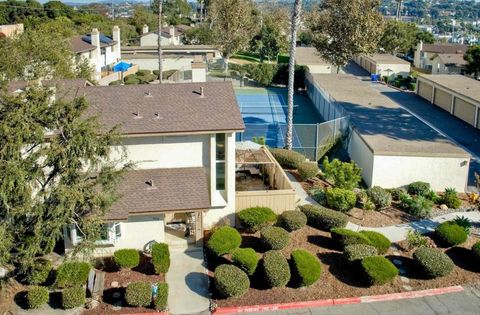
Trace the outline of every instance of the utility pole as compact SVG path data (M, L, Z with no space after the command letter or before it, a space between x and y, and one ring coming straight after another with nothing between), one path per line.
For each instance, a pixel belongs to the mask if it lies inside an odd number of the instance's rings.
M162 66L162 51L161 42L162 22L162 14L163 0L158 0L159 5L158 8L158 55L159 73L158 77L159 81L159 84L162 84L163 79L162 72L163 67Z
M397 2L396 19L398 21L402 20L401 19L401 12L402 4L403 0L396 0Z

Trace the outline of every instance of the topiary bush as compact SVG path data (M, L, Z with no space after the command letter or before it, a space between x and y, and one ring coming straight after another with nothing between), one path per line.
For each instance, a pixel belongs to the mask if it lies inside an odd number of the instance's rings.
M282 287L286 285L290 279L291 275L289 265L287 260L280 251L272 250L265 253L263 259L262 265L263 269L263 274L265 278L266 283L269 288L278 287Z
M167 309L168 301L168 290L169 288L168 283L158 283L157 286L157 294L154 300L154 306L156 310L160 311L164 311Z
M170 254L168 245L165 243L156 243L152 245L152 249L151 253L152 257L152 263L157 274L166 273L168 272L170 265Z
M138 70L136 73L137 76L144 76L152 74L153 73L149 70L147 70L141 69L143 70Z
M109 86L121 85L123 82L120 80L115 80L117 81L113 81L109 83Z
M232 265L223 264L219 266L215 269L214 277L214 281L215 287L219 294L224 297L237 297L241 296L246 293L246 292L250 286L250 281L246 273L237 267Z
M328 207L343 212L347 212L355 206L356 202L356 194L352 191L346 189L338 188L330 188L326 190L326 198Z
M245 272L250 276L253 275L257 267L258 263L260 259L259 255L256 253L254 249L250 248L239 248L234 251L232 255L232 259L233 263Z
M473 255L477 260L478 261L480 262L480 241L478 242L476 242L472 247L472 251Z
M458 196L458 194L454 188L446 188L443 195L440 199L441 203L446 205L450 208L457 209L461 206L461 202Z
M61 288L66 287L79 286L83 286L87 281L91 267L89 263L85 262L66 262L61 265L57 270L56 285Z
M345 246L343 254L344 258L350 263L358 262L367 257L376 256L378 255L378 251L374 246L363 244L355 244L351 245Z
M450 257L440 250L432 248L421 247L414 252L413 257L416 262L420 267L424 271L425 275L431 278L435 278L445 276L449 274L454 268L454 264Z
M361 180L361 170L356 163L352 162L342 162L336 158L331 162L329 162L328 157L325 157L322 164L323 173L326 180L333 184L336 188L340 188L344 189L351 190L357 187Z
M140 255L138 250L134 249L121 249L115 251L113 256L115 262L119 268L125 269L129 269L134 268L138 266L140 262Z
M311 226L320 230L329 231L334 228L343 228L347 225L348 221L348 217L344 214L337 211L318 206L312 205L301 205L300 210L307 216L307 223Z
M292 169L297 169L298 167L301 163L306 161L306 157L303 155L297 152L292 150L280 149L270 149L271 152L277 161L283 168Z
M215 255L220 256L225 255L223 254L231 253L240 246L242 240L241 236L237 230L231 227L225 226L215 231L212 235L208 241L207 246Z
M452 221L448 221L438 225L435 230L436 234L443 244L450 246L454 246L459 245L463 243L468 239L468 235L464 228Z
M307 221L307 217L306 216L303 212L293 210L295 211L286 211L281 214L279 218L280 224L288 231L293 231L298 230L302 228L306 225Z
M151 283L144 281L139 281L137 282L133 282L128 284L125 292L125 299L129 306L133 306L146 307L150 305L152 301L152 292Z
M288 245L290 238L289 232L280 227L270 226L272 227L266 227L261 230L261 239L266 248L270 250L279 250L284 248Z
M82 286L78 287L72 287L63 289L62 294L62 307L65 309L69 309L83 306L85 304L86 296L86 289Z
M370 284L375 285L382 285L393 281L399 272L392 262L386 258L382 256L374 256L370 257L367 257L362 260L361 263L363 270L365 273Z
M342 248L349 245L358 244L362 244L371 245L373 246L369 239L364 235L354 231L342 228L336 228L331 230L331 234L332 238L336 244L337 244Z
M292 251L291 256L292 272L294 278L301 287L313 285L320 277L321 273L321 265L317 257L306 250L302 249L299 249Z
M49 290L45 287L39 286L35 286L28 290L26 297L27 303L29 309L35 309L40 307L49 302Z
M253 207L242 210L236 214L241 225L246 229L251 232L255 232L266 226L271 225L276 222L277 216L273 211L273 210L267 207Z
M374 187L367 189L367 193L370 199L375 205L376 209L383 209L388 207L391 206L392 198L391 194L386 190L378 186L374 186Z
M301 178L304 181L314 177L318 174L319 170L318 165L316 162L303 162L298 165L298 171Z
M407 190L409 194L413 195L422 196L426 196L429 192L431 189L430 184L425 182L417 181L418 182L414 182L408 185Z
M383 255L387 252L390 247L391 243L389 239L382 234L378 232L372 231L360 231L359 233L365 236L377 250L379 254Z
M39 259L35 260L31 268L28 269L27 275L25 279L28 284L35 285L43 284L48 278L52 269L52 264L49 260L43 259Z
M134 77L134 78L125 79L124 84L127 85L135 85L140 83L140 80L138 78Z
M432 209L434 205L433 201L428 199L423 196L416 196L412 197L407 194L403 194L400 198L400 204L402 208L406 210L409 214L423 218L429 217Z

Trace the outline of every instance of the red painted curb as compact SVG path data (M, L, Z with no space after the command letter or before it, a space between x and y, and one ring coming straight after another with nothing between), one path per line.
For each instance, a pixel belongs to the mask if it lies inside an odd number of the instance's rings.
M366 296L361 298L363 303L368 303L382 301L387 301L404 299L424 297L427 296L439 295L444 294L464 291L464 288L460 286L453 286L449 287L433 289L430 289L418 291L405 292L389 294L373 296Z

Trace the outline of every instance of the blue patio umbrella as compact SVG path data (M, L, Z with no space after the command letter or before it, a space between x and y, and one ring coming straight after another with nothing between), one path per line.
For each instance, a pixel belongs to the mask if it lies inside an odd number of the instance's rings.
M116 72L123 72L128 70L132 65L132 64L122 61L121 61L113 67L113 71Z

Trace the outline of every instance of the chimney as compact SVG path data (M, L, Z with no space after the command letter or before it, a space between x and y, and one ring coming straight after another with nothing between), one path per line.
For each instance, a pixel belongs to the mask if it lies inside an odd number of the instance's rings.
M116 24L113 28L112 33L112 39L117 43L112 47L112 51L117 62L121 59L121 44L120 29Z
M91 60L91 64L93 64L95 68L95 79L100 79L101 67L101 57L100 38L100 34L97 28L93 28L91 34L90 33L91 41L91 45L95 46L95 48L92 52Z
M91 44L96 47L99 48L100 48L100 34L97 28L93 28L91 34Z
M142 34L145 34L149 32L149 28L148 25L144 24L142 30Z
M170 30L169 31L171 36L174 37L175 35L175 26L170 26Z

